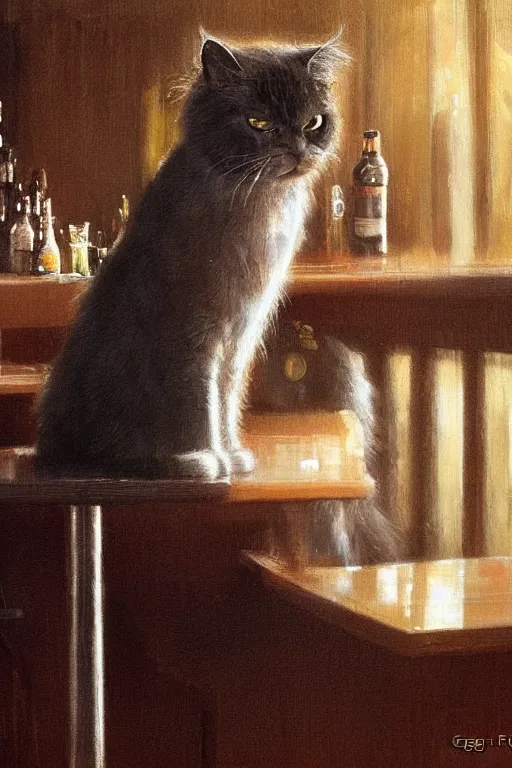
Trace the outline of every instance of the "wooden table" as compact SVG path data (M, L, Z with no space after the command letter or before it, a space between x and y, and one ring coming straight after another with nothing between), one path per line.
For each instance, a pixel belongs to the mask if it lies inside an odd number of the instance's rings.
M345 631L363 640L404 656L424 656L440 654L512 651L512 558L506 557L440 560L346 568L332 567L306 568L298 572L291 571L284 565L266 556L246 553L243 560L259 575L264 586L284 599L336 625Z
M245 425L246 442L257 454L257 469L249 476L200 484L179 480L157 480L92 478L59 478L38 475L34 467L34 452L32 448L16 448L0 450L0 501L30 503L55 502L69 505L70 525L69 541L70 647L69 714L71 768L102 768L105 764L104 715L103 594L101 556L102 550L101 505L108 503L131 505L151 501L174 503L183 502L217 503L302 500L329 498L354 498L366 496L372 490L372 480L366 475L360 426L351 412L307 414L248 415Z

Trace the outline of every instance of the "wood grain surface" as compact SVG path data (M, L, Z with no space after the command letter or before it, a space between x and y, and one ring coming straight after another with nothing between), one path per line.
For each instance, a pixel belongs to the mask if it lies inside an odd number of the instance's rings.
M260 577L265 587L306 611L330 621L343 630L363 640L407 656L447 653L471 653L495 651L512 651L512 558L489 558L461 559L380 565L357 568L322 567L293 571L272 558L246 553L243 559Z

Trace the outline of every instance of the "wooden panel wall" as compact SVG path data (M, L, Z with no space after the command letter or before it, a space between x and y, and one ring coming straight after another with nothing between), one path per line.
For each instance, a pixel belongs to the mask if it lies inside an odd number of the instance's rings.
M360 153L361 131L372 126L382 130L384 155L391 169L389 223L392 251L433 251L464 264L488 249L491 257L508 256L512 217L510 206L510 119L512 10L504 0L471 3L466 0L367 1L342 5L331 0L318 3L260 0L245 4L230 2L167 3L151 0L143 5L134 2L81 3L74 0L43 0L30 4L10 0L3 15L20 38L16 113L10 121L23 172L42 165L47 169L56 213L62 221L85 220L108 225L123 192L136 201L162 156L178 140L179 87L199 49L199 25L230 41L263 40L294 42L321 42L343 25L343 43L353 60L342 73L336 92L343 120L339 158L318 189L316 212L304 252L325 259L329 189L337 181L349 194L351 170ZM10 86L2 96L11 99Z

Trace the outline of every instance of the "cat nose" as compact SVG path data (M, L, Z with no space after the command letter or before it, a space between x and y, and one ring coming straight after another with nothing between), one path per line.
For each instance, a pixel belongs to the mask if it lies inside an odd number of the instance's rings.
M295 142L294 153L299 160L302 159L306 151L307 143L305 138L301 137L297 138Z

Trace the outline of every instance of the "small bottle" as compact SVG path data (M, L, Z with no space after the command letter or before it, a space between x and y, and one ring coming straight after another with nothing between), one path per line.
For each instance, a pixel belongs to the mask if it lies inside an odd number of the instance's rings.
M387 253L387 200L388 168L380 152L380 133L376 130L368 130L363 133L363 149L361 158L354 168L353 173L353 221L352 244L353 248L357 253L381 255Z
M10 232L15 220L14 199L15 165L15 156L13 148L9 146L5 135L2 117L2 104L0 101L0 272L10 271Z
M29 219L30 211L30 197L24 197L22 204L22 209L16 221L11 230L10 237L10 271L19 274L30 274L32 265L33 250L34 244L34 232Z
M61 257L61 274L72 273L71 249L69 243L68 243L64 234L64 230L61 222L55 220L55 217L53 220L55 236Z
M5 188L0 186L0 224L6 224L8 217L8 199Z
M61 270L61 261L59 248L56 241L52 218L51 205L51 197L45 201L45 239L38 255L37 266L37 270L38 274L59 274Z
M100 265L99 263L98 246L92 242L88 242L88 254L89 272L90 276L94 276L98 274ZM91 236L91 240L93 239Z
M31 224L34 231L34 260L35 270L37 273L37 260L44 241L44 234L43 230L44 226L43 215L43 200L39 182L36 175L38 171L34 171L29 186L29 191L31 206Z
M108 253L107 244L107 238L105 232L102 230L98 230L97 235L97 246L98 252L99 270L102 266L105 261L106 261Z
M0 100L0 185L4 187L7 185L8 168L9 148L4 132L2 113L2 103Z
M16 170L16 158L14 149L11 146L6 153L6 165L7 189L13 190L15 186Z
M112 221L112 249L120 242L124 235L129 217L129 200L126 195L122 195L121 200L121 206L118 210Z
M327 232L327 249L330 254L335 254L339 256L343 250L343 219L345 211L345 203L342 188L337 184L332 186L331 190L330 209L330 214Z

